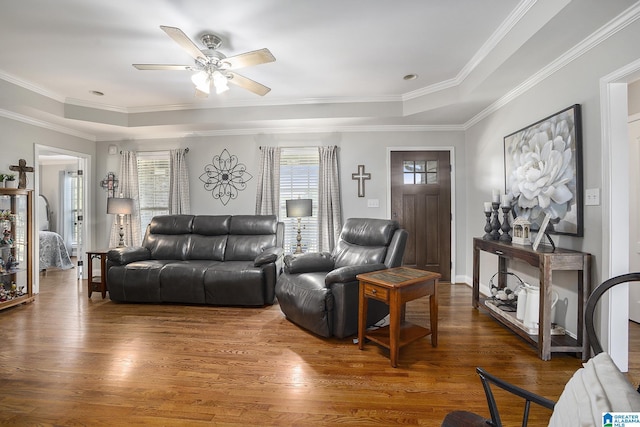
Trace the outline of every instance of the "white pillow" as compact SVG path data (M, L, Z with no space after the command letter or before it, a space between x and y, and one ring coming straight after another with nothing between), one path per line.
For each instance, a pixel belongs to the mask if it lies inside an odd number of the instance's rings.
M549 423L549 427L584 426L602 426L602 412L640 412L640 394L633 387L619 370L608 354L603 352L587 361L572 377L566 385L556 404Z

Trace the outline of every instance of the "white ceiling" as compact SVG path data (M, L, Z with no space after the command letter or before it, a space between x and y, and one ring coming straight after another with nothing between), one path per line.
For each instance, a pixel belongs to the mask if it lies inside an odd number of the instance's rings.
M159 0L153 1L55 0L23 0L3 3L0 12L0 115L33 123L96 140L107 140L203 134L308 130L332 130L399 126L459 128L635 3L631 0L482 0L335 0L307 1L263 0ZM228 93L196 99L188 71L139 71L131 63L193 64L193 60L158 27L164 25L179 27L199 45L201 34L213 32L224 39L220 50L229 56L266 47L276 56L276 62L243 69L240 73L273 89L263 98L233 85ZM402 79L411 72L420 76L414 80ZM104 96L95 96L92 91L104 92Z

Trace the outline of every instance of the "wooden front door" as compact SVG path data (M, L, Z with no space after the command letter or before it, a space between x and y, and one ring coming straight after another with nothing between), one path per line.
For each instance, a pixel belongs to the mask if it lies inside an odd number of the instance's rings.
M451 281L451 176L450 153L446 151L391 151L391 217L399 222L409 233L403 264L407 266L440 273L443 281Z

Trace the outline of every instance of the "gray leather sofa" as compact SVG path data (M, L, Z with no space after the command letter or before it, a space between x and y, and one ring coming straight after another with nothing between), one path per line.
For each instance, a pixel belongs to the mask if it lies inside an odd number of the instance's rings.
M357 333L358 319L358 287L357 274L401 266L408 234L396 221L379 219L351 218L345 222L338 241L332 253L308 253L284 256L284 273L279 277L276 287L276 294L281 310L290 321L320 336L343 338ZM388 305L371 299L368 304L368 326L376 323L388 314Z
M275 216L243 215L232 216L182 215L167 215L154 217L147 230L141 247L127 247L109 250L107 257L107 285L111 300L122 302L177 303L248 306L261 306L273 304L275 297L275 284L282 269L284 226Z

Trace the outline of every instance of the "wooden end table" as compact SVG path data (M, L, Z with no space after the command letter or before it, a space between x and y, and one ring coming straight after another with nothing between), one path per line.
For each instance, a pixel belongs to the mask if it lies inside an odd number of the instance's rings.
M420 338L431 335L431 342L433 347L437 347L437 322L438 314L437 287L440 274L432 272L405 267L399 267L390 269L357 275L359 282L359 308L358 341L359 349L363 349L366 338L390 350L391 367L396 367L400 348ZM429 296L430 304L430 329L406 322L404 318L405 303L424 296ZM368 299L374 299L389 304L390 320L390 325L379 329L367 331L366 326L368 303Z
M108 249L106 250L101 250L87 251L88 259L88 270L89 274L88 283L88 297L91 298L92 292L94 291L100 291L103 299L106 297L107 286L106 279L106 265ZM100 260L100 276L93 276L93 260L97 258Z

